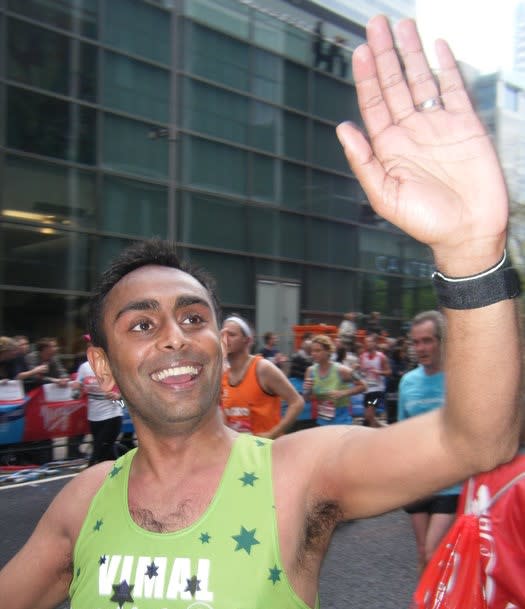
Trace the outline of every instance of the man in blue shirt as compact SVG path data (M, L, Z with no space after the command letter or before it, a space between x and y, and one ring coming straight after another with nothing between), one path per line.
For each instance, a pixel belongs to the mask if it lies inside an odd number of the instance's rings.
M428 311L419 314L413 320L410 332L411 341L419 364L417 368L404 375L401 379L399 387L398 421L431 411L443 406L445 397L445 381L442 357L442 343L444 332L444 319L440 312ZM410 514L412 526L415 534L418 554L419 566L422 570L431 557L442 538L454 521L460 486L454 486L443 489L432 495L405 507L406 512Z

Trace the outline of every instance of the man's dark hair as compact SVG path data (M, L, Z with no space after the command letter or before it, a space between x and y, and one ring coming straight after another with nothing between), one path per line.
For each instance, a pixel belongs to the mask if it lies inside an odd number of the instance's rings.
M136 242L125 249L112 261L109 267L101 276L92 295L89 305L88 320L88 332L91 336L92 345L107 349L107 339L103 327L103 318L105 298L114 286L124 277L136 269L150 265L163 266L180 270L192 276L204 287L209 294L218 324L220 324L220 304L216 292L215 280L207 272L184 261L180 261L176 253L176 247L174 243L157 238Z

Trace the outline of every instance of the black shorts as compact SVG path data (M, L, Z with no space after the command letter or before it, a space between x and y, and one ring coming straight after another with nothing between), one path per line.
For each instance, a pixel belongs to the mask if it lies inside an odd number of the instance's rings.
M438 513L447 514L454 514L456 511L459 498L459 494L452 494L448 495L434 495L415 502L405 506L403 508L408 514L423 513L434 514Z
M364 407L377 407L381 408L383 406L384 392L378 391L369 392L364 395Z

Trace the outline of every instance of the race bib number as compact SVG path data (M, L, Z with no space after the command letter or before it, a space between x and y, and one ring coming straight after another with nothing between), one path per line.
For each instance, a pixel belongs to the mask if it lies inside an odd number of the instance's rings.
M329 400L324 400L319 402L318 409L318 417L326 420L330 420L335 417L336 409L334 402Z

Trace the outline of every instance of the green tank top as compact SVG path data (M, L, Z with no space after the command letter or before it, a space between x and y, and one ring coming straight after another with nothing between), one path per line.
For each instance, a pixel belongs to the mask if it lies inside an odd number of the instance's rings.
M348 383L342 380L339 373L339 366L336 362L331 362L328 374L321 376L318 364L314 364L312 371L314 380L313 391L314 394L319 401L329 401L328 394L331 391L344 389L348 387ZM348 409L349 402L349 398L345 396L336 400L329 400L334 404L335 408L343 408Z
M132 519L128 509L128 477L135 449L118 459L91 503L74 549L73 579L70 588L71 609L308 609L307 605L295 594L284 572L281 560L275 511L271 467L272 441L242 434L235 441L216 494L202 517L187 528L171 533L150 532L138 526Z

